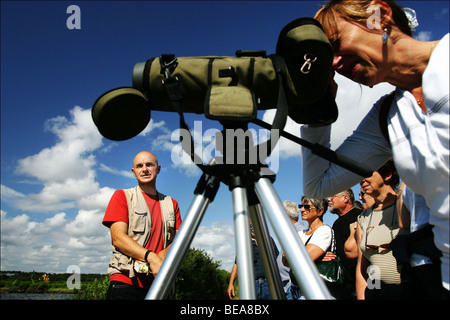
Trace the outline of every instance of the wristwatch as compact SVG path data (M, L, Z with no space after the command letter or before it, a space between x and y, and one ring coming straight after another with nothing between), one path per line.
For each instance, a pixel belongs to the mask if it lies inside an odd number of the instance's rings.
M145 263L149 262L147 260L148 256L152 251L151 250L147 250L147 252L145 254L144 258L144 262L147 262Z

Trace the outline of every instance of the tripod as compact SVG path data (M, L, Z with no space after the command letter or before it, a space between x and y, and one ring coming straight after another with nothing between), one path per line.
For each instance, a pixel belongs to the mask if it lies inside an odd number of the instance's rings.
M213 161L207 166L199 165L198 158L193 151L192 135L190 136L191 148L183 147L185 151L204 173L200 179L194 193L195 197L163 263L145 299L163 299L167 297L185 255L199 226L209 204L214 198L221 182L227 183L232 194L239 288L241 299L256 299L256 293L253 266L249 219L250 217L252 221L272 299L284 299L284 294L273 250L269 241L270 237L261 208L262 205L279 240L302 291L308 299L331 299L332 297L320 276L314 263L310 257L288 217L270 179L261 173L266 166L259 158L256 165L245 164L241 165L218 164ZM274 62L279 81L277 111L271 126L255 118L251 121L273 132L281 131L283 136L310 149L313 153L351 170L363 176L372 176L372 171L360 166L353 161L318 144L313 144L283 132L288 114L288 104L284 91L284 77L280 67L285 65L283 61L274 55ZM171 75L173 65L177 60L172 58L168 62L162 61L161 67L166 77L163 82L174 110L180 115L180 127L189 131L183 115L181 103L182 99L178 78ZM222 121L222 124L237 128L246 128L248 122ZM278 137L272 142L272 136L265 146L277 144ZM245 148L247 160L251 148Z
M302 291L308 299L331 299L329 292L299 237L292 223L289 219L272 183L275 175L261 174L269 171L265 164L259 163L255 165L222 164L221 158L213 158L207 167L202 167L204 172L199 180L194 192L194 197L183 222L145 299L163 299L167 298L174 282L182 261L195 235L209 204L213 201L221 182L227 184L232 194L236 248L236 260L238 271L239 294L241 299L256 299L256 290L252 255L253 251L251 240L249 217L252 222L269 289L272 299L285 299L284 291L282 287L274 251L272 247L264 212L267 213L270 222L291 266L295 272L297 280Z

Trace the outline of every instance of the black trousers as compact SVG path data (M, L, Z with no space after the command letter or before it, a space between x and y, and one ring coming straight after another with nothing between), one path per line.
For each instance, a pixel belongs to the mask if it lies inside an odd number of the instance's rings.
M111 281L107 290L106 296L105 300L144 300L147 294L149 289L145 288L136 287L131 285L116 281Z
M406 291L408 294L408 299L437 300L448 300L449 298L448 290L444 289L442 285L441 270L440 263L434 263L410 268L408 274L408 281L406 284Z
M399 285L396 285L381 283L381 289L374 289L370 290L367 288L365 292L366 300L402 300L406 299L411 300L450 300L450 292L442 287L440 263L435 264L428 264L416 267L410 268L405 272L406 276Z

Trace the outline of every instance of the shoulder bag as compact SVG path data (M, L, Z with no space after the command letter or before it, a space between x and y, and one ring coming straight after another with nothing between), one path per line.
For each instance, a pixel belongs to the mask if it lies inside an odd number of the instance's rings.
M325 281L325 283L329 289L337 287L342 285L345 283L346 275L346 269L340 258L341 257L336 256L334 260L328 261L319 261L315 262L317 268L319 272L320 277ZM335 241L334 232L332 228L330 228L332 233L332 238L330 251L336 254L336 245ZM295 280L295 276L293 271L291 268L290 273L291 279L294 285L299 286ZM305 246L306 246L313 236L312 234L311 237L306 241Z

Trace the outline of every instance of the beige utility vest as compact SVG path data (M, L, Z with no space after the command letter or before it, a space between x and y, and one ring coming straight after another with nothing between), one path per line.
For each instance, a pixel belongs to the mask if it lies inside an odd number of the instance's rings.
M124 189L127 201L129 219L128 228L128 235L140 245L144 248L149 241L152 224L150 211L141 190L139 186L128 189ZM162 227L163 225L164 248L170 245L174 238L176 230L176 222L173 204L171 197L158 192L159 201L161 209ZM135 271L133 267L135 259L122 253L113 245L112 248L113 256L110 261L108 269L108 274L122 273L131 278L135 276Z

